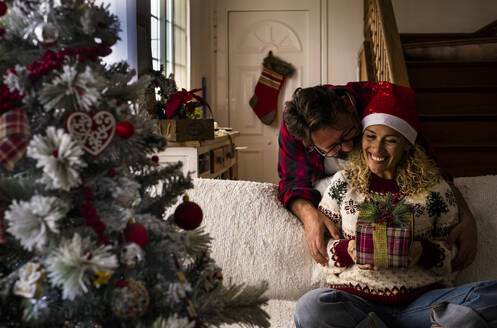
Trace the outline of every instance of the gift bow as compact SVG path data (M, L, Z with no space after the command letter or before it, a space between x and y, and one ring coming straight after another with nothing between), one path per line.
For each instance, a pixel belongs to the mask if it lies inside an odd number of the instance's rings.
M171 95L170 96L166 106L165 114L167 119L170 119L173 114L174 114L181 104L185 104L191 100L194 99L198 101L202 104L207 106L212 116L213 115L212 111L209 105L203 98L199 96L194 94L194 93L202 90L202 88L198 88L190 91L183 89Z

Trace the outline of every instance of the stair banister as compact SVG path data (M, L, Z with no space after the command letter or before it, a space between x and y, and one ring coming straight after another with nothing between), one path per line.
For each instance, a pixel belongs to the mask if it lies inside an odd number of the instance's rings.
M391 1L392 0L364 0L364 7L365 11L364 32L365 41L359 57L361 80L380 81L386 81L405 86L410 86L403 52Z

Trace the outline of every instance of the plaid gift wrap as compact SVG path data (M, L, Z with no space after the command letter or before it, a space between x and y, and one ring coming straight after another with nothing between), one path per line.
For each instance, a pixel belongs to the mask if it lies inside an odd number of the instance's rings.
M25 110L20 108L16 108L1 115L0 120L0 163L2 163L7 170L12 170L17 162L25 153L31 136L28 120Z
M408 266L408 254L411 241L411 231L410 226L404 227L388 227L384 224L369 223L358 221L356 231L356 259L357 264L370 264L385 268L396 268Z

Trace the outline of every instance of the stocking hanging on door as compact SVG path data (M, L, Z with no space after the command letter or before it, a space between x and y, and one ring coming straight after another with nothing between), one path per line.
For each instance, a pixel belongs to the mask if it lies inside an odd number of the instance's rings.
M273 55L271 50L263 62L263 70L256 85L254 94L251 98L249 102L254 111L264 124L269 125L272 123L276 115L277 109L277 101L279 93L285 79L293 74L295 70L292 65Z

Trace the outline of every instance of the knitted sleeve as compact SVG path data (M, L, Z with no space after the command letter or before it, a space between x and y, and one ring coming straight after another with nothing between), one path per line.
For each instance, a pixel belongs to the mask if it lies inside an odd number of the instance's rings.
M446 242L450 232L458 223L458 210L455 197L449 185L443 180L428 193L426 204L428 214L434 221L433 239L422 241L423 248L423 252L420 260L420 264L431 269L438 274L447 274L451 272L451 262L456 254L456 250L449 248Z
M344 171L339 171L332 178L329 185L324 193L321 201L319 204L318 209L328 217L335 225L339 231L341 231L342 219L340 208L348 186L343 174ZM331 239L327 244L327 248L329 259L328 267L325 271L329 273L339 273L341 272L354 263L347 250L349 241L345 239L335 240Z
M317 208L330 219L335 225L340 232L341 229L341 222L342 218L340 210L345 194L346 194L348 185L343 175L343 171L338 171L333 177L330 182L330 185L326 189L320 202Z

